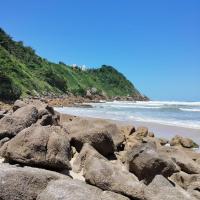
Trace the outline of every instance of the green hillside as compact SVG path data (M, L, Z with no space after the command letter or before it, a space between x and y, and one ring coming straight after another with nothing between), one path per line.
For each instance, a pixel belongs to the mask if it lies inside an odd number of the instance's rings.
M33 95L39 95L54 94L58 95L68 93L85 96L87 89L96 88L98 94L105 93L108 97L121 96L125 96L142 97L138 91L131 82L127 80L124 76L112 67L104 65L96 69L81 70L78 66L74 68L61 62L59 64L53 63L37 55L31 47L25 47L22 42L15 42L10 36L6 34L4 30L0 29L0 100L14 100L22 96Z

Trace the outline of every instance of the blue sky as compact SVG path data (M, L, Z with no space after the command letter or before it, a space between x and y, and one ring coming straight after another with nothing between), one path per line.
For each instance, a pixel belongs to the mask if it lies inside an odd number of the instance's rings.
M56 62L63 61L68 64L75 64L97 67L103 64L111 65L115 67L134 83L139 90L151 98L157 100L191 100L200 101L200 0L47 0L21 0L15 1L11 0L1 1L0 26L7 31L14 39L24 41L25 44L33 47L39 55Z

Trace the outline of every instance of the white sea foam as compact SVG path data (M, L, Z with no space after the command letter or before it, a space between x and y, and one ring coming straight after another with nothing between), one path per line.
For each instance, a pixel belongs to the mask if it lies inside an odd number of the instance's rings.
M185 108L178 108L183 111L194 112L200 112L200 109L196 109L188 108L189 109Z
M116 101L112 102L90 103L94 107L92 108L56 108L57 111L69 114L76 115L92 117L111 119L116 120L129 121L152 122L153 123L168 125L196 129L200 129L200 102L175 102L163 101L159 101L137 102Z

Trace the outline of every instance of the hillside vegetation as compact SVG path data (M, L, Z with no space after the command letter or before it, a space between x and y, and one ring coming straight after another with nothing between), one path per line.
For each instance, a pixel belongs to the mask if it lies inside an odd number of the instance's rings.
M59 64L53 63L37 55L31 47L25 47L21 41L19 42L14 41L3 29L0 29L0 100L15 100L21 96L23 97L29 95L44 95L51 94L60 95L70 93L74 93L72 94L85 96L88 89L95 88L97 94L103 94L109 97L122 96L131 96L137 98L142 98L142 96L130 81L129 81L120 73L115 69L113 67L104 65L96 69L92 69L82 70L78 67L72 67L67 65L60 61Z

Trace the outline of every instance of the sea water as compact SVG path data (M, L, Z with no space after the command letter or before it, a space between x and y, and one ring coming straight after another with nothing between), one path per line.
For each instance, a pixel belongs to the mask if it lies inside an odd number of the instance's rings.
M135 121L144 122L149 122L161 124L166 125L196 129L200 129L200 102L179 102L157 101L151 101L145 102L139 101L135 102L119 101L115 101L113 102L91 103L89 104L93 106L90 108L68 107L56 108L56 110L62 113L71 114L73 115L84 116L101 118L131 122Z

